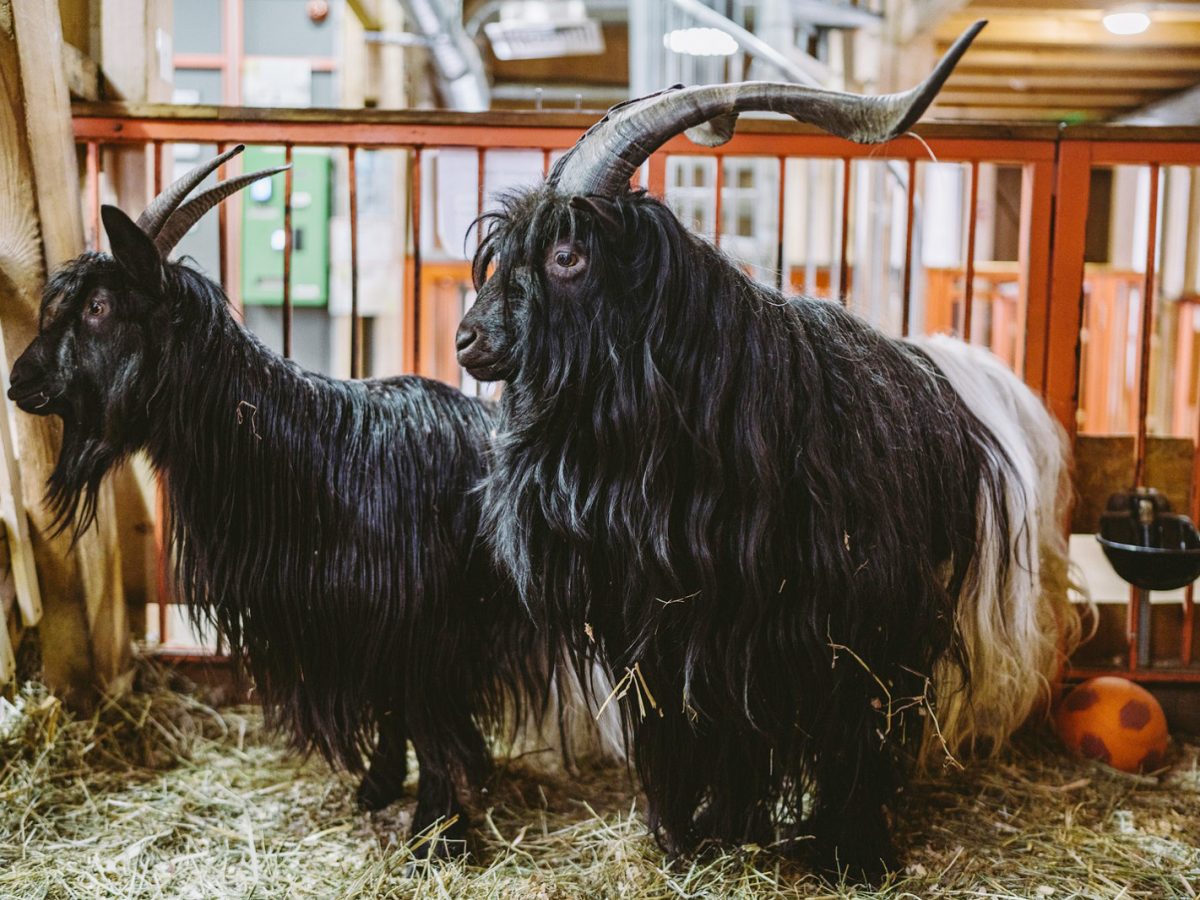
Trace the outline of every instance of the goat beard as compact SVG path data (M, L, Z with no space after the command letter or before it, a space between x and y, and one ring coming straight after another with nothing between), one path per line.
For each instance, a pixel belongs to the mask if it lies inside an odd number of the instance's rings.
M61 410L62 442L58 460L46 483L46 504L54 517L50 521L50 533L57 536L70 530L72 544L96 522L97 505L104 476L144 444L144 423L134 412L146 409L146 399L141 390L131 389L119 398L87 397L72 403L70 409Z
M46 504L53 515L48 529L53 536L59 536L70 529L72 545L95 522L100 489L105 475L127 456L127 451L117 446L97 433L98 429L75 419L64 417L62 443L57 462L47 481L45 497Z

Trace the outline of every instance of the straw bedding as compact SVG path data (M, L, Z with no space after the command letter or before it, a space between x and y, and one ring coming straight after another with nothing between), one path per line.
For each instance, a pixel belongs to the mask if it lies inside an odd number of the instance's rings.
M414 865L405 839L408 809L403 802L374 815L356 811L351 780L331 773L322 761L290 756L253 707L214 708L160 670L141 664L134 682L90 717L72 717L43 687L27 683L0 717L0 898L256 897L497 897L563 898L800 897L1195 898L1200 891L1200 740L1176 739L1169 770L1157 778L1125 776L1062 756L1050 737L1026 737L1000 759L912 786L898 827L909 867L873 890L824 882L765 848L747 847L670 865L645 834L636 794L623 770L600 770L569 778L543 775L520 759L501 772L474 812L475 841L470 862L436 866Z

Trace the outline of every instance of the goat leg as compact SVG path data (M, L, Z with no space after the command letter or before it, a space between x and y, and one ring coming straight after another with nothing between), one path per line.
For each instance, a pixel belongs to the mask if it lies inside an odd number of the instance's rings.
M832 704L839 712L824 724L813 770L816 792L813 814L808 824L818 865L834 880L860 880L869 884L896 868L897 858L893 845L887 808L895 796L899 779L898 764L891 749L881 739L877 730L877 718L866 697L859 697L856 702L850 698Z
M407 739L401 714L389 711L382 719L379 729L379 739L370 761L368 770L362 779L356 797L358 805L361 809L370 811L383 809L402 796L407 773Z

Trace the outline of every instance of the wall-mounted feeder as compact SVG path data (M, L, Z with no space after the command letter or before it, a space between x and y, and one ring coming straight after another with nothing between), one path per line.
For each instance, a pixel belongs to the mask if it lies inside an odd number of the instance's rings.
M1200 534L1189 517L1173 513L1167 499L1154 488L1140 487L1111 495L1101 519L1100 532L1097 537L1110 563L1121 578L1136 588L1137 655L1138 665L1149 665L1151 644L1151 611L1149 592L1183 588L1200 577Z

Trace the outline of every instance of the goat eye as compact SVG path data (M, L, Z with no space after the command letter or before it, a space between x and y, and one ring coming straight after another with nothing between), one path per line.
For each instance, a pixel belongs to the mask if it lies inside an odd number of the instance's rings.
M577 265L579 261L579 257L574 252L566 250L559 250L555 256L555 262L560 268L567 269L571 268Z
M98 298L94 298L89 301L86 313L87 319L97 321L103 319L109 313L109 305L105 300Z

